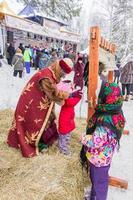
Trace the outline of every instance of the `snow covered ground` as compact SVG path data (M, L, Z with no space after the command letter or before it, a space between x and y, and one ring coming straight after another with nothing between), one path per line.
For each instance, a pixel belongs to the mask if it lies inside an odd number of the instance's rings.
M129 184L128 190L119 189L112 187L109 188L108 200L133 200L133 101L128 101L130 102L124 102L124 106L123 107L125 116L127 121L125 130L126 129L130 130L130 135L128 136L123 135L122 139L121 140L121 147L119 152L115 154L112 164L110 172L110 175L113 176L127 180ZM12 67L7 65L5 61L3 61L3 65L0 69L0 110L4 109L9 108L15 109L16 104L18 100L20 94L24 86L28 80L36 71L33 68L30 75L24 74L24 76L22 79L13 77L13 69ZM79 117L86 118L87 114L87 103L85 102L86 98L86 89L84 89L84 96L80 104L76 106L76 116ZM59 107L57 106L55 111L59 112ZM73 73L70 77L72 78Z

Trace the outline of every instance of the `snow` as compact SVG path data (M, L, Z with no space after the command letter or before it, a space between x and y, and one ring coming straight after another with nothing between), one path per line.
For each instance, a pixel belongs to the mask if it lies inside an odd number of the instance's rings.
M130 131L130 135L128 136L123 135L122 139L121 140L121 147L119 152L114 155L113 161L111 166L110 175L113 176L127 180L129 185L128 190L120 189L112 187L109 187L108 200L132 200L133 198L133 133L133 124L132 120L133 106L133 101L128 101L130 102L125 102L123 107L125 116L127 121L125 129L127 129ZM13 68L5 63L7 62L3 60L3 65L0 69L0 110L4 109L9 108L15 109L19 96L23 88L32 75L36 72L34 69L31 69L31 73L32 74L28 75L25 73L23 78L22 79L13 77ZM79 117L86 118L87 114L87 104L85 101L87 97L86 93L86 88L84 88L84 96L82 99L81 103L77 105L75 110L76 112L76 116ZM56 106L56 110L58 113L60 109L59 106ZM72 79L73 74L66 78L67 79Z
M3 61L3 65L0 69L0 81L2 89L1 87L0 89L1 93L0 98L0 109L4 109L9 108L15 109L15 107L17 103L19 96L23 88L27 81L35 71L32 71L30 75L24 74L24 78L22 79L13 77L13 67L7 65L5 61Z

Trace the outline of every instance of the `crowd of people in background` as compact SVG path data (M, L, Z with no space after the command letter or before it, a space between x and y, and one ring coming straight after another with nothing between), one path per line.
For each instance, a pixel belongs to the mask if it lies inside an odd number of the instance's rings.
M37 69L41 70L55 62L58 59L65 58L69 58L73 61L74 65L73 69L75 73L74 74L74 80L75 88L80 87L82 91L84 85L87 86L86 81L87 83L88 74L87 69L88 71L88 63L89 65L87 53L82 55L83 54L78 53L71 48L68 49L70 50L54 49L40 48L36 46L34 47L30 45L26 46L24 46L21 42L19 45L17 49L16 50L14 46L11 42L5 49L5 53L4 54L7 60L8 64L14 67L14 69L13 76L17 76L19 73L19 77L22 78L24 69L28 75L31 71L31 67L37 70ZM126 61L124 65L121 64L120 60L116 60L116 68L114 71L114 82L117 82L117 85L121 83L122 91L125 101L129 101L130 94L132 95L131 99L133 100L133 59L131 58ZM3 57L0 52L0 58L2 59ZM1 67L1 63L0 61L0 65Z
M24 61L24 65L27 73L30 73L30 67L34 67L36 69L40 69L44 68L52 63L58 58L71 58L74 62L76 58L76 52L72 50L74 49L69 49L69 51L66 51L59 48L57 49L50 48L52 49L41 48L36 46L33 47L32 45L24 46L21 42L20 45L19 44L18 49L20 49L23 56ZM13 56L14 56L17 50L17 48L15 51L15 48L12 43L7 46L5 54L7 61L9 65L12 65Z
M14 70L13 75L14 76L16 77L19 73L19 77L22 78L24 69L25 69L26 73L30 75L31 67L35 69L35 70L39 69L40 70L44 69L44 68L49 66L53 63L58 59L66 58L70 58L73 61L74 65L73 69L75 73L74 76L74 80L75 88L79 86L82 90L84 85L83 77L84 71L84 67L88 59L88 56L86 55L81 55L80 53L76 53L72 48L69 48L69 50L65 51L59 48L60 49L52 49L40 48L36 46L34 47L30 46L32 45L24 46L21 42L16 50L12 43L6 49L5 56L9 65L13 66Z

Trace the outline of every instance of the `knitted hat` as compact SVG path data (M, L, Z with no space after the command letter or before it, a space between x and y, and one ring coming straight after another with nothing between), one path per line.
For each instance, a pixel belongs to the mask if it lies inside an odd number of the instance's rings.
M73 64L72 60L68 58L63 58L65 59L61 59L59 62L59 64L62 70L67 74L68 74L72 71L73 65Z
M62 81L61 82L57 84L58 91L59 90L60 90L70 93L72 93L73 89L71 81L70 82L66 82Z

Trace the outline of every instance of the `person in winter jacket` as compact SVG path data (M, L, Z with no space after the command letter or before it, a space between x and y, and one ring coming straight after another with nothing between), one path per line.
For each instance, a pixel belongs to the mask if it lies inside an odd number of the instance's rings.
M39 68L40 70L48 66L48 62L50 58L48 55L48 53L43 50L42 49L41 54L39 61Z
M8 59L8 64L11 65L12 64L12 60L15 53L15 49L12 43L11 42L8 48L7 47Z
M121 64L119 60L116 65L117 69L114 70L114 82L118 82L116 83L119 84L120 74L120 70L119 69Z
M130 60L121 68L120 69L120 81L122 85L122 92L126 102L127 101L129 100L131 86L133 83L133 55Z
M12 63L12 64L14 67L13 77L14 75L16 77L19 72L19 77L22 78L22 74L24 69L24 62L23 55L21 49L18 48L16 51L16 53L13 58Z
M31 58L31 52L28 46L26 47L25 48L24 55L24 59L26 71L26 73L30 73L30 69L31 65L30 64L32 56Z
M17 48L21 49L22 53L23 55L25 50L25 49L23 45L23 43L20 43L19 47Z
M81 98L81 93L80 91L75 93L72 93L72 94L69 98L65 100L63 106L62 104L61 110L59 116L58 128L59 138L58 144L59 146L60 152L66 155L69 155L70 153L69 149L68 148L68 144L70 143L71 133L75 128L75 124L74 117L75 119L74 107L77 105ZM68 91L70 94L73 90L73 87L71 83L66 83L66 82L64 83L60 83L58 86L59 89L64 91Z
M79 57L76 64L74 66L74 73L75 71L74 77L74 79L75 89L78 85L81 89L82 90L83 89L84 81L83 74L84 76L84 65L82 61L82 57Z
M51 56L48 62L48 64L49 66L57 60L58 58L56 50L52 49Z
M86 64L85 64L83 76L84 82L84 84L87 88L88 86L88 81L89 67L89 62L88 60Z
M81 161L82 165L89 169L90 179L92 184L91 191L86 191L84 200L107 200L108 185L109 177L108 173L110 168L111 163L115 150L119 147L119 143L124 127L125 123L125 119L122 112L123 98L121 90L119 86L115 83L110 83L101 81L100 87L97 94L98 98L98 102L96 107L95 112L88 122L86 130L86 134L82 135L81 141L83 145L80 153Z

